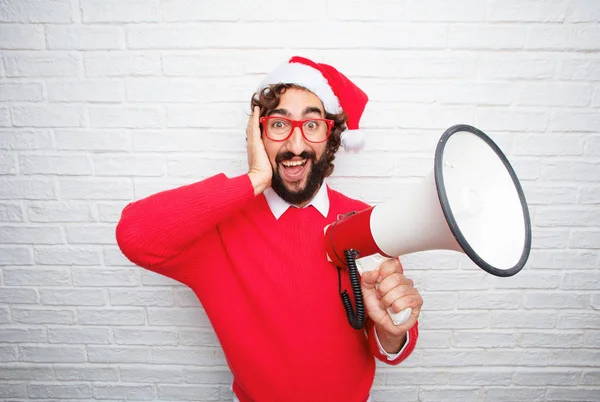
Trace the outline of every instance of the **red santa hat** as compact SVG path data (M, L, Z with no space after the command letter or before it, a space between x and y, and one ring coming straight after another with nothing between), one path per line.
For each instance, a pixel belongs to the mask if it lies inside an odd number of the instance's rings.
M306 58L294 56L267 75L261 84L259 90L273 84L294 84L304 87L319 97L323 104L326 112L337 114L343 111L347 114L347 129L342 133L341 142L345 150L349 152L358 152L364 147L364 133L359 128L359 122L368 100L368 96L357 86L344 75L331 66L323 63L316 63Z

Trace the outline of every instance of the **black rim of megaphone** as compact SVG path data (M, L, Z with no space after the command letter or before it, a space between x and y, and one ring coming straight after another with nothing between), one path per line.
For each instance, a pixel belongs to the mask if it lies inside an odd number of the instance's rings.
M527 261L530 252L531 244L531 230L529 213L523 190L515 173L507 158L496 144L484 133L478 129L469 125L462 124L450 127L443 134L438 143L435 154L435 160L434 171L436 187L442 209L449 226L452 232L460 246L471 259L480 267L487 272L496 276L505 277L513 276L521 270ZM445 189L443 174L443 157L446 143L451 136L456 133L465 131L474 134L483 140L497 155L503 163L510 175L519 197L521 203L525 224L525 242L522 254L517 264L509 269L501 269L493 266L488 263L476 253L462 233L452 212Z

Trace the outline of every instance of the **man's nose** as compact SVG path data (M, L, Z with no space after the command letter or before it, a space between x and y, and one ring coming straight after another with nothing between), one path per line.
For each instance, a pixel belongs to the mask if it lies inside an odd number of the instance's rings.
M305 149L305 141L301 131L300 127L294 127L292 134L288 140L288 145L287 143L288 150L296 155L300 155Z

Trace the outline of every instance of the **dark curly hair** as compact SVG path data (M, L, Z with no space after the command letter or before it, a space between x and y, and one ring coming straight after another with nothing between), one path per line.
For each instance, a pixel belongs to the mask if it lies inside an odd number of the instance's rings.
M260 109L260 117L265 116L278 106L282 94L289 88L310 91L304 87L294 84L273 84L264 88L252 96L251 103L251 111L257 105ZM328 138L324 155L327 164L325 172L325 177L331 176L334 166L333 162L335 158L335 154L338 150L341 144L341 134L346 128L347 115L343 112L336 114L325 112L325 118L330 119L334 121L334 125Z

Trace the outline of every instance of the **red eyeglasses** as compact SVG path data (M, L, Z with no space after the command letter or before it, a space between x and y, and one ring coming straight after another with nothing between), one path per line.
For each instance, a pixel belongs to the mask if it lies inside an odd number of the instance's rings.
M320 143L326 141L334 124L334 120L317 118L302 120L292 120L284 117L276 116L266 116L259 119L263 125L265 134L270 140L277 141L284 141L288 139L293 132L294 128L299 127L303 136L308 142L315 143Z

